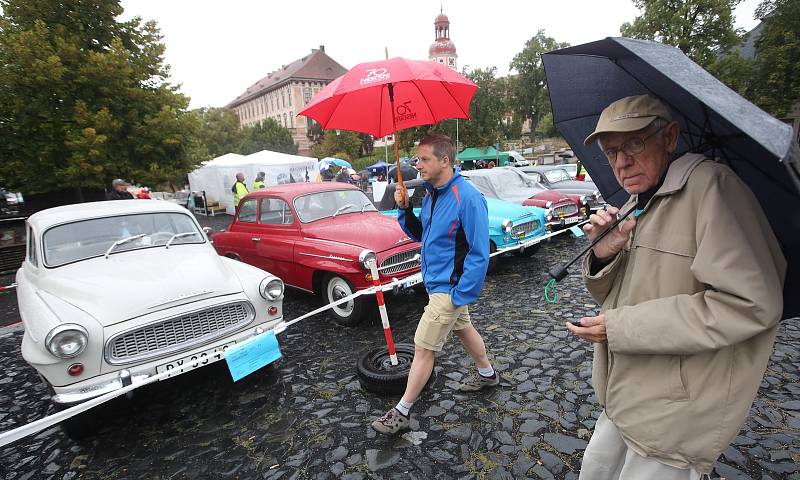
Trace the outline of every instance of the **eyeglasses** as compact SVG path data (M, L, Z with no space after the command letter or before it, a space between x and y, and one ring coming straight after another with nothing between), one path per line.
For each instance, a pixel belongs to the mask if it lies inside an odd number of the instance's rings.
M619 151L623 151L626 155L632 155L641 153L645 148L645 141L669 125L664 125L642 138L635 137L629 139L624 142L617 148L606 149L603 152L610 164L613 164L616 160Z

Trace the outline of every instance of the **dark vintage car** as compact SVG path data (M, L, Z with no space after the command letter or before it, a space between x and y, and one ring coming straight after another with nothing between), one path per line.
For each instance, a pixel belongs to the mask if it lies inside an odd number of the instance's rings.
M380 214L366 195L355 186L337 182L320 182L279 185L250 193L241 200L235 219L226 231L213 234L214 245L220 255L231 257L270 271L284 281L285 285L320 295L325 303L331 303L374 285L368 263L377 260L380 282L385 285L395 279L401 281L421 271L420 244L410 239L401 229L395 219ZM338 323L345 325L355 325L367 315L374 300L363 296L331 308L331 312ZM418 281L411 279L401 284L402 288L409 287Z
M566 194L561 192L550 190L535 181L517 167L497 167L490 169L462 171L461 175L471 181L473 185L487 197L514 202L527 206L535 206L548 210L546 217L548 224L552 230L558 230L571 226L588 218L588 208L582 195Z
M543 165L541 166L534 166L522 167L521 170L548 189L558 191L570 195L579 195L585 198L582 200L588 205L591 211L595 211L601 209L605 206L605 201L593 181L583 181L575 180L572 176L563 166L557 165Z

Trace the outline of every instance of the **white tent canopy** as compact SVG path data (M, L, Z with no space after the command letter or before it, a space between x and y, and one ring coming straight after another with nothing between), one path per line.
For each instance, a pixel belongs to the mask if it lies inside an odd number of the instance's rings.
M225 207L227 213L233 214L235 210L231 188L235 180L236 174L240 172L244 174L247 188L251 188L258 172L265 172L265 178L264 183L268 186L287 183L297 183L318 180L318 159L265 150L245 156L231 153L223 155L205 163L188 175L191 191L205 191L207 202L212 203L216 202Z

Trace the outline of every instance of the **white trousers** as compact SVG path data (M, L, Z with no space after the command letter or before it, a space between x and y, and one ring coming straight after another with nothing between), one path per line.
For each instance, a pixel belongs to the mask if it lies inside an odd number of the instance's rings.
M700 480L702 475L692 469L680 469L663 464L651 458L643 457L627 447L617 428L610 420L603 411L597 420L594 431L583 457L579 480L647 480L651 479L666 480Z

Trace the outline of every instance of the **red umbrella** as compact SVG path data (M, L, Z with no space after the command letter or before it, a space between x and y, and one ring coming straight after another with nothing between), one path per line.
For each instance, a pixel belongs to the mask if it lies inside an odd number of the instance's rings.
M393 58L388 60L361 63L323 88L306 106L299 114L313 118L325 129L338 129L355 131L382 137L400 130L417 126L436 123L442 120L457 118L468 119L470 101L478 86L448 67L432 61L418 61L399 58Z

